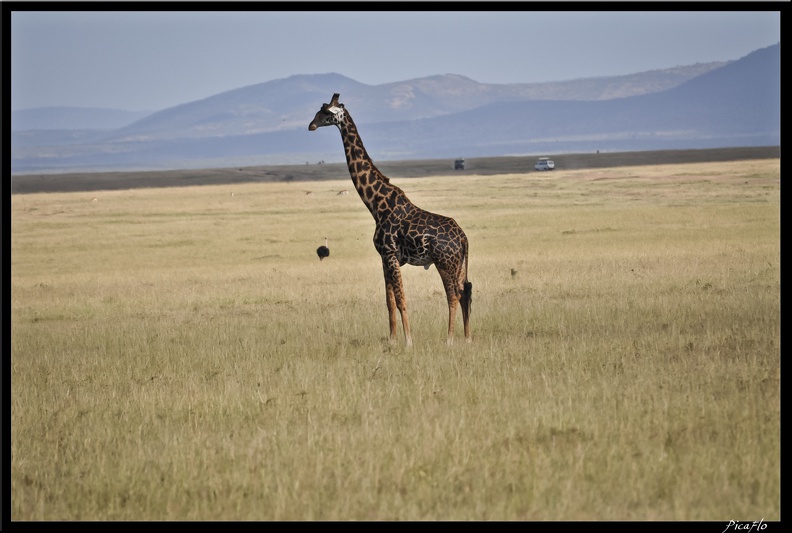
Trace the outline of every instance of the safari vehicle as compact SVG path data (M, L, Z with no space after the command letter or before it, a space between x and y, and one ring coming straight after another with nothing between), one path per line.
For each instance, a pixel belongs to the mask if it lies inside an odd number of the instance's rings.
M465 168L465 161L463 158L459 158L454 161L454 170L464 170Z
M535 170L540 171L549 170L553 170L555 165L554 166L554 161L546 157L540 157L537 161L534 166Z

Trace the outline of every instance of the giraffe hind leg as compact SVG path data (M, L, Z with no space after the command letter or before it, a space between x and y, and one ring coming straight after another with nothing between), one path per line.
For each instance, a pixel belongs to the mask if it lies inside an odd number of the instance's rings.
M457 298L449 298L448 304L449 310L448 332L447 337L447 344L453 344L454 329L456 310L459 299Z
M463 295L458 286L455 273L450 272L446 269L439 269L440 275L443 283L447 298L448 306L448 321L447 344L452 344L454 335L456 311L457 307L460 302ZM463 317L464 315L464 307L463 309Z

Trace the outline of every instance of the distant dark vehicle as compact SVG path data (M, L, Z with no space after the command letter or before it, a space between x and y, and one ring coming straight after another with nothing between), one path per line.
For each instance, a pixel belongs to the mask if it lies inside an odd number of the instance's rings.
M465 168L465 161L463 158L459 158L454 161L454 169L457 170L464 170Z
M540 171L549 170L553 170L555 165L553 161L547 157L540 157L534 166L535 170Z

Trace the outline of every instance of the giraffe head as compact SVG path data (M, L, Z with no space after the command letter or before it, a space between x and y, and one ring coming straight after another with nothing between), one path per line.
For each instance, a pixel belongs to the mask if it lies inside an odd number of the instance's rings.
M345 113L344 106L338 102L339 97L339 93L335 93L332 98L329 104L325 103L316 114L314 119L309 125L309 131L313 131L320 127L334 125L338 126L343 121Z

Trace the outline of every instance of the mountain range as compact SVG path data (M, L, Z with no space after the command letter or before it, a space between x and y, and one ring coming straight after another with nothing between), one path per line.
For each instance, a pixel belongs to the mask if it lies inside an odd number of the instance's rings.
M11 169L14 174L223 167L344 161L340 137L324 131L309 133L306 127L319 107L337 91L356 123L374 161L567 153L780 145L780 45L776 44L733 61L693 65L630 75L534 84L486 84L459 75L449 74L372 86L363 84L337 73L298 75L233 90L152 113L72 108L42 108L12 112Z

